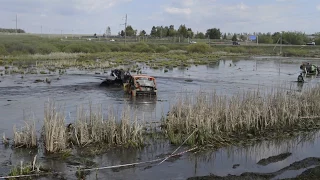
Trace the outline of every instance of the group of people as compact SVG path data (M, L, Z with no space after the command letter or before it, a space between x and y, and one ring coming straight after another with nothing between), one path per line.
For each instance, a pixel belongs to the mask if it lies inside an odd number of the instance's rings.
M318 74L320 71L320 67L317 66L313 64L310 64L309 62L305 62L300 65L300 69L304 71L304 73L309 74ZM304 82L304 79L302 74L301 72L297 79L298 82Z
M312 64L309 63L309 62L305 62L301 64L300 69L304 71L306 73L318 73L320 69L316 65Z

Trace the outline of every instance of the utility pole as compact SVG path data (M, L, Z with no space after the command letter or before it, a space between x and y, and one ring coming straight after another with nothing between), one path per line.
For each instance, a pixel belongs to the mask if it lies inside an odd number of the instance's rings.
M17 24L18 20L17 17L17 13L16 16L16 36L17 34Z
M281 32L280 45L280 55L282 55L282 43L283 31Z
M124 29L125 35L125 45L126 43L126 34L127 20L127 15L126 13L125 20L125 31Z
M12 20L16 22L16 26L15 31L17 36L18 31L17 30L17 23L18 21L17 17L17 13L16 16L15 20Z
M41 38L42 36L42 24L41 26Z

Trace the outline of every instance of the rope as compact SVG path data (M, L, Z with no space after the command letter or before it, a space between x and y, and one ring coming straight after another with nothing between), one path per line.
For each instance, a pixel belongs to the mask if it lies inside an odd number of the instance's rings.
M81 169L81 171L92 171L96 170L109 169L123 167L131 166L135 165L139 165L144 164L157 162L162 160L164 158L159 158L153 160L141 162L131 163L119 165L110 166L94 168ZM48 175L58 174L62 174L64 172L50 172L48 173L41 173L25 175L7 176L0 177L0 179L18 178L25 177L43 176ZM198 148L196 147L189 149L185 151L167 156L165 159L169 159L167 158L178 156L194 150ZM75 170L73 171L67 171L70 172L76 172L80 170Z
M110 166L94 168L81 169L81 171L91 171L96 170L109 169L123 167L131 166L135 165L139 165L143 164L152 163L156 162L161 161L158 165L162 164L165 161L169 158L171 157L178 156L183 154L194 150L198 148L196 147L192 148L185 151L183 151L179 153L174 153L178 150L184 145L187 141L198 129L196 128L184 141L180 146L173 151L170 155L163 159L161 158L156 159L148 161L138 162L126 164ZM51 172L47 173L41 173L25 175L7 176L0 177L0 179L16 178L27 177L40 176L58 174L62 174L62 172ZM71 172L76 172L79 170L75 170L73 171L68 171Z
M188 139L184 139L186 140L176 149L175 148L175 152L174 150L171 154L172 155L186 143L186 142L198 129L197 128L186 138ZM167 158L166 158L157 165L160 165L161 164L169 158L168 156Z

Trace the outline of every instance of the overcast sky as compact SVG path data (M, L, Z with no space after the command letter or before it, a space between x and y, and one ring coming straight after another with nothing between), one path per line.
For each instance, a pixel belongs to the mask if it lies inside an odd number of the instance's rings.
M43 33L62 33L70 33L91 34L95 33L99 34L104 32L107 26L111 26L111 33L116 34L124 28L123 24L126 12L128 16L128 24L139 31L144 30L149 34L152 26L162 25L164 26L172 24L177 28L181 24L191 27L193 31L200 31L204 32L209 28L217 27L223 32L261 32L290 31L302 31L307 33L311 33L320 31L320 0L209 0L102 0L0 0L0 27L7 28L15 28L15 23L16 13L18 16L18 27L33 33L40 33L42 28Z

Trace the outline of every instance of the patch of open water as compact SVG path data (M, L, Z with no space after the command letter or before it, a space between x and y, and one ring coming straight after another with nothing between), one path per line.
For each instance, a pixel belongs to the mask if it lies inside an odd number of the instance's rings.
M258 58L254 59L224 60L206 66L194 66L187 68L176 68L165 73L162 69L156 70L143 67L142 72L156 77L158 86L158 97L154 99L132 99L123 93L121 88L112 88L98 87L104 76L72 70L65 75L25 75L4 76L0 77L0 134L5 133L7 137L12 137L12 125L23 123L23 110L33 114L37 122L37 128L41 128L45 101L49 98L54 98L57 102L65 105L67 123L72 121L76 115L76 105L86 104L90 101L94 104L102 104L104 109L111 105L116 109L120 109L126 104L136 111L140 118L151 121L159 120L169 109L179 96L191 91L196 92L200 90L209 91L215 91L220 94L231 95L239 91L254 90L258 88L263 89L286 84L297 90L319 82L318 78L314 76L304 79L308 82L301 87L295 82L300 71L299 66L302 60L296 59L268 59ZM212 153L206 153L195 156L190 154L184 155L175 161L171 162L165 162L161 165L148 168L144 166L117 170L102 170L90 174L87 178L94 179L96 175L100 178L123 179L185 179L189 177L213 174L224 176L228 174L234 174L238 175L244 172L272 172L287 166L292 162L313 156L318 157L317 152L320 148L318 134L312 142L299 142L292 140L285 143L265 142L244 148L224 148ZM101 166L113 165L155 159L157 155L170 153L176 148L166 143L156 144L141 150L127 151L114 150L91 159ZM0 175L7 174L10 167L10 163L19 164L20 160L31 161L36 152L28 152L9 149L0 144ZM52 167L57 171L65 171L67 179L77 179L74 174L67 171L75 168L62 161L45 158L40 160ZM293 155L282 161L265 166L261 166L256 164L260 159L286 152L290 151ZM50 84L42 83L32 83L37 79L45 79L47 76L52 80ZM235 164L241 164L236 168L231 168ZM187 79L194 80L186 83ZM308 62L316 62L314 59Z

